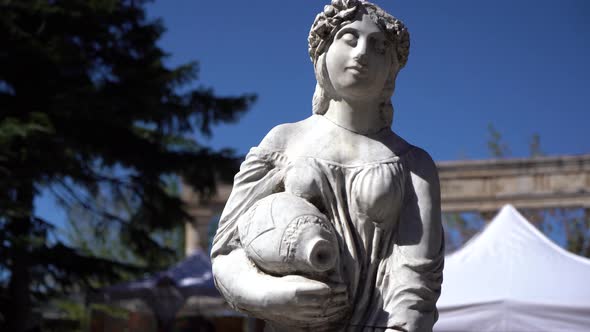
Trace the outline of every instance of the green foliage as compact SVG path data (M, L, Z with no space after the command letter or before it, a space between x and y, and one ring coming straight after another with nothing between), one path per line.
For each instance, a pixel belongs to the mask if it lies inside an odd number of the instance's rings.
M91 323L92 315L96 315L100 313L107 315L116 319L120 319L124 321L128 321L129 311L120 307L102 304L91 304L87 306L84 304L74 300L59 299L52 301L51 306L57 319L49 320L45 320L42 325L41 330L48 332L80 332L89 331L91 327Z
M180 260L184 253L184 225L180 224L170 229L153 230L145 229L150 240L157 245L152 251L144 252L137 252L133 244L129 244L123 239L120 225L106 223L89 210L78 204L68 206L68 218L67 225L64 229L62 235L70 245L76 248L85 255L103 258L141 267L147 270L163 269ZM92 199L103 209L111 208L111 213L125 219L132 214L133 210L128 196L105 194L98 194ZM170 195L177 195L176 183L172 182L167 190ZM121 273L124 279L134 278L135 273ZM105 286L97 281L92 285L96 287Z
M569 251L581 256L590 257L590 210L582 208L571 208L531 209L522 210L521 213L535 226L544 233L553 238L565 248Z
M31 306L53 295L116 280L141 270L133 259L100 254L86 242L63 242L50 222L33 215L33 200L42 188L50 188L63 205L79 211L73 222L79 234L103 235L106 244L125 241L129 255L143 258L143 263L160 264L174 257L174 250L166 245L165 233L178 228L189 217L180 198L168 190L169 179L179 176L197 191L204 194L213 193L217 179L231 179L239 163L230 150L214 151L192 139L194 130L210 136L212 125L223 122L234 122L254 101L256 96L217 97L211 88L191 88L199 73L196 62L169 69L163 64L167 54L156 44L165 29L159 20L147 20L143 7L145 0L0 0L0 106L0 262L0 313L9 320L0 329L22 332Z
M485 226L485 222L481 214L472 212L470 213L444 213L442 220L445 233L445 250L447 254L457 250Z
M567 225L567 234L570 234L567 238L567 248L571 251L580 255L590 258L590 211L587 209L585 209L583 216L576 218L572 220Z
M545 155L541 148L540 135L538 134L533 134L533 135L530 140L529 146L530 152L530 156L534 158L535 157L540 157Z
M504 158L510 156L510 151L508 146L504 141L503 143L502 137L499 131L490 123L488 126L488 132L490 136L487 142L488 149L491 154L493 158Z
M54 302L54 307L62 313L64 318L79 323L79 328L73 330L77 332L82 332L87 330L90 325L90 319L87 308L82 304L72 301L62 300L58 300Z

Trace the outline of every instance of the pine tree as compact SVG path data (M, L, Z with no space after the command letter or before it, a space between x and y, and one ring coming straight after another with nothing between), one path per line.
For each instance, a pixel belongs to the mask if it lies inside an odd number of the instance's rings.
M0 308L4 321L0 317L0 331L25 331L32 306L55 293L61 293L76 285L90 285L97 280L116 280L120 271L133 268L122 263L85 255L79 250L50 236L53 229L52 220L43 220L34 214L33 200L42 188L51 187L66 204L76 204L91 212L106 227L118 227L121 240L146 257L162 248L149 234L154 230L169 229L187 220L188 216L180 199L166 191L166 179L176 175L202 193L212 193L217 179L230 176L238 165L231 151L213 151L195 141L193 133L197 131L210 136L212 123L235 121L254 102L255 96L218 97L208 88L192 88L198 69L196 62L170 69L164 63L167 54L156 44L164 31L161 21L146 19L143 0L0 0L0 198ZM126 214L104 202L97 205L93 197L105 195L120 203L117 197L126 197Z

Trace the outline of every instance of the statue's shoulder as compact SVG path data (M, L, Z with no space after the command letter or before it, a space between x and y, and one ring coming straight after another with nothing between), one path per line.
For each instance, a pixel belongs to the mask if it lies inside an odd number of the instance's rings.
M392 131L391 131L383 138L382 143L388 147L394 154L405 160L407 165L411 168L409 170L422 172L434 176L436 173L436 165L429 153L423 149L410 143Z
M288 145L299 136L304 136L311 128L315 120L313 115L301 121L289 123L280 124L271 129L263 139L259 145L259 147L271 150L280 151L286 150Z
M409 154L411 154L413 149L418 148L411 144L391 130L387 130L383 135L379 136L376 140L381 144L387 148L394 155L403 158L407 158Z
M406 158L406 163L408 166L410 171L430 183L438 183L438 171L435 163L433 159L428 152L421 148L413 145L409 145L409 149Z

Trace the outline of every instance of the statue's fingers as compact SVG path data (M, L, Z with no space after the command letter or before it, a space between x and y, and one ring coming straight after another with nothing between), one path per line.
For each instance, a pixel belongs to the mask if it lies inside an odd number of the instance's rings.
M332 291L332 293L338 293L347 292L347 286L344 284L338 284L336 285L332 285L331 289Z
M301 287L297 288L295 292L296 296L313 295L319 296L324 295L328 295L332 293L330 287L325 284L318 282L315 282L311 283L307 283Z
M325 306L323 305L316 304L313 304L309 305L302 306L299 308L303 308L306 312L310 314L321 315L325 309Z
M301 321L304 321L315 320L322 317L323 309L324 308L318 307L314 307L308 306L306 307L299 307L295 310L293 310L293 314L289 315L289 319Z
M311 292L307 293L297 294L297 298L296 301L298 305L309 306L318 306L316 305L325 306L329 306L348 302L348 296L346 292L334 293L327 293L323 292L319 293L312 293Z
M301 317L314 318L312 319L319 318L324 318L333 315L337 313L342 314L342 312L348 309L348 304L339 304L337 305L333 305L329 307L323 306L314 305L300 306L295 310L296 314L294 312L294 317Z
M347 302L348 300L348 296L345 292L345 294L340 294L332 295L331 300L332 303Z
M296 301L299 305L308 306L320 306L326 303L329 299L329 294L320 295L320 296L313 294L303 294L305 295L298 296Z
M329 317L339 314L341 315L343 311L347 309L349 307L348 304L340 304L342 305L331 306L325 309L324 314L325 317Z
M323 314L319 316L314 316L316 317L309 316L307 321L309 322L309 327L319 327L324 325L322 324L324 324L337 321L343 318L343 313L341 312L334 312L336 313L327 314Z

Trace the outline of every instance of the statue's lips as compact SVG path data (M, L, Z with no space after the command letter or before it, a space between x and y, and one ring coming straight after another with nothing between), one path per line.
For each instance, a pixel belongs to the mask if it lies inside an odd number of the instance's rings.
M349 66L345 68L348 71L358 76L363 76L367 75L368 71L368 69L366 66L356 65L352 65L354 66Z

